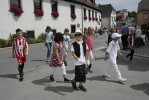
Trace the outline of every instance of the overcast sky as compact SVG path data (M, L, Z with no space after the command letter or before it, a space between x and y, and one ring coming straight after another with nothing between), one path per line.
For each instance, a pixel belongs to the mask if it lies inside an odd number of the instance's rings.
M103 4L101 5L108 4L112 4L113 7L117 10L127 9L129 11L137 11L138 5L138 3L142 0L95 0L97 4Z

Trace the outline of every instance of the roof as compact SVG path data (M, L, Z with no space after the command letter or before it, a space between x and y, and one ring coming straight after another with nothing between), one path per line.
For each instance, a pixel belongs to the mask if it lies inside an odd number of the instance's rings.
M138 11L147 10L149 10L149 0L143 0L139 2L138 7Z
M100 6L102 11L102 18L105 17L103 18L111 16L111 14L113 10L116 11L111 4L105 4L107 5L102 5Z
M96 3L92 3L91 0L63 0L66 1L71 2L83 5L93 9L101 12L101 10Z

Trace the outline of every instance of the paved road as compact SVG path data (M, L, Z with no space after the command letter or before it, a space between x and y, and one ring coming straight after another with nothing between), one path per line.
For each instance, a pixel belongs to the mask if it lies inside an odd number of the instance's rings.
M96 59L93 63L93 69L94 73L90 74L91 73L87 74L87 80L85 84L85 86L88 90L87 92L77 91L73 91L73 90L70 83L64 83L63 80L61 73L61 69L57 69L55 76L55 80L59 81L55 83L50 83L48 78L49 74L49 66L45 62L46 53L46 49L43 44L39 44L30 46L30 49L28 58L27 62L25 66L25 79L23 82L19 82L17 78L18 77L17 72L17 64L16 59L12 58L11 57L11 49L5 49L0 51L0 100L148 100L149 96L149 58L135 57L136 63L128 62L126 62L121 58L118 59L118 65L123 77L127 78L127 81L123 84L118 83L113 72L113 70L111 70L110 75L113 76L109 79L105 79L101 77L103 68L106 64L106 62L102 59L104 55L104 51L106 46L106 44L104 44L104 40L103 37L98 37L100 38L94 39L94 49L93 54L95 55ZM69 55L67 61L68 59L68 64L67 71L69 79L74 77L74 68L72 59L71 55Z

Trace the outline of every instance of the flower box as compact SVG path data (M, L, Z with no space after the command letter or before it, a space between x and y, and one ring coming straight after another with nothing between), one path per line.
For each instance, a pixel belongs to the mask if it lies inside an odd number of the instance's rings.
M96 21L98 21L98 18L96 18Z
M11 5L10 10L10 12L13 12L16 16L20 16L23 12L22 8L18 7L15 5Z
M91 21L91 17L89 17L89 21Z
M95 19L93 16L92 18L93 22Z
M57 18L59 15L59 13L57 12L52 12L51 15L55 18Z
M87 20L87 16L84 16L84 20Z
M75 14L71 14L71 18L74 19L76 19L76 15Z
M41 16L45 15L44 14L43 10L39 9L35 9L34 12L35 15L40 17Z

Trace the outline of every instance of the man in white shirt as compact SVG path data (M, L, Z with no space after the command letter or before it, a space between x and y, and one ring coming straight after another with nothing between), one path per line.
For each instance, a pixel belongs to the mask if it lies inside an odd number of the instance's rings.
M117 33L113 33L112 35L112 39L113 39L109 44L108 48L107 48L104 60L107 60L108 58L108 63L107 68L106 66L103 73L103 77L108 77L108 78L111 76L108 76L108 72L111 66L113 68L116 74L116 76L119 82L123 82L127 80L124 78L123 79L119 70L116 62L117 57L117 53L118 51L121 56L120 48L118 42L121 36L121 35Z

